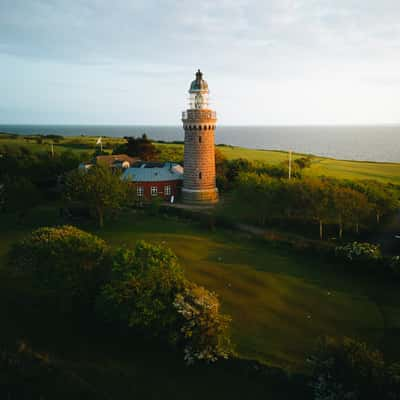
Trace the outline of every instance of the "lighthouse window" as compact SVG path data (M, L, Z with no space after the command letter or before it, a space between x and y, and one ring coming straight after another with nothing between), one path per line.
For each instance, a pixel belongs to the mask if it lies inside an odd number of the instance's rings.
M202 141L202 139L200 135L199 137L199 143L203 142Z
M171 196L171 187L170 185L166 185L164 188L164 194L169 196L170 194Z
M202 174L203 173L199 172L199 179L202 179Z
M157 186L152 186L151 189L151 196L157 196L158 194L158 190Z

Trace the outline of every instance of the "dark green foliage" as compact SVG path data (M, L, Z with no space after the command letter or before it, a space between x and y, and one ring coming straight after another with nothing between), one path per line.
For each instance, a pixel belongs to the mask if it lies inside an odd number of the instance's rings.
M397 199L396 196L396 188L392 189L390 185L386 185L376 181L370 180L364 180L366 181L352 182L346 181L342 184L349 186L362 193L366 196L368 200L371 205L376 217L376 222L379 223L382 216L386 215L391 213L397 209L399 205L399 192L397 192Z
M304 157L296 158L293 162L293 163L297 168L302 169L308 168L311 167L312 160L312 156L306 156L308 157Z
M118 146L113 150L113 154L119 154L123 153L128 155L132 157L138 157L144 161L154 161L158 160L159 152L151 140L148 139L146 134L144 134L140 137L123 137L128 142Z
M178 332L175 331L177 315L173 306L173 302L177 293L183 290L185 282L183 271L179 265L176 257L171 251L160 246L152 245L139 241L133 250L121 248L114 252L112 266L112 280L104 286L98 301L98 311L109 320L118 320L130 327L146 331L153 335L167 335L170 341L176 342Z
M262 162L252 161L245 159L240 159L228 160L223 156L219 149L216 149L216 163L217 183L219 188L224 191L230 191L237 188L239 176L244 173L254 173L258 175L265 175L276 178L288 178L289 173L288 164L284 163L277 165L270 165ZM304 160L300 159L299 164L293 163L291 175L294 178L301 178L301 169L308 167L308 158L304 157ZM218 153L222 155L220 157Z
M117 250L113 257L112 278L103 288L97 302L98 313L110 321L114 321L126 327L165 339L171 344L176 345L183 348L186 362L192 363L196 360L214 361L221 357L226 359L231 353L231 347L228 333L230 318L220 313L220 304L216 296L204 288L187 281L175 255L169 249L139 241L134 250L122 249Z
M8 177L11 181L16 178L21 178L29 181L40 190L43 196L48 196L57 186L60 180L65 173L73 169L77 168L83 156L71 151L56 152L53 156L50 152L35 153L23 146L10 146L4 145L0 147L0 182Z
M381 198L368 196L369 182L363 182L352 185L346 181L339 181L331 179L310 178L296 179L278 179L266 173L250 172L243 172L234 178L234 189L231 198L231 203L227 205L233 209L229 212L235 213L235 217L248 222L265 225L267 221L276 220L299 221L305 224L311 222L319 224L319 235L321 240L324 236L324 224L334 224L338 226L338 235L341 240L345 229L358 234L361 228L373 229L374 225L373 213L379 208L379 215L392 214L396 209L398 202L387 186L383 185L386 190L382 192ZM370 187L374 188L373 182Z
M97 218L99 226L103 228L104 222L105 215L115 212L123 206L128 205L134 202L136 198L135 192L132 186L121 180L119 175L113 173L110 167L99 165L95 165L87 171L81 170L76 170L72 171L67 175L65 183L64 196L67 202L80 202L88 208Z
M48 139L52 140L57 143L65 138L61 135L53 134L47 134L49 135L44 135L45 138Z
M14 245L9 254L10 265L15 271L31 278L36 286L55 291L62 298L71 298L76 299L82 304L91 304L99 289L107 277L108 265L108 247L102 239L71 226L64 226L55 228L46 227L33 231L31 235Z
M400 399L400 376L396 365L391 366L386 364L381 353L371 349L365 344L349 338L340 339L326 338L320 341L314 354L310 359L313 371L313 377L312 384L315 400L340 400L344 399L361 400L390 400Z
M40 203L41 199L41 194L36 186L29 180L23 177L5 177L0 196L0 202L4 211L17 214L19 220L22 221L31 209Z

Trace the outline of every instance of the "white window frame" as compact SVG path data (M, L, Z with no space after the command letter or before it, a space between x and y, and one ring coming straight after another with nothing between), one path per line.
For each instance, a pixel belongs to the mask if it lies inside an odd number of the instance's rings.
M142 186L137 186L137 196L139 197L143 197L144 195L144 187Z
M164 188L164 195L167 195L168 196L172 194L172 190L171 185L165 185Z
M151 186L150 190L151 196L156 197L154 196L158 196L158 187L156 186Z

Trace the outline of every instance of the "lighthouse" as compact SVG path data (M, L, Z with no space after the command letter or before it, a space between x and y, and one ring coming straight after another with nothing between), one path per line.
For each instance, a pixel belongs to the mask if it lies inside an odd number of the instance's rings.
M209 108L209 91L207 82L204 80L202 72L198 70L195 78L190 85L188 109L182 113L182 121L185 134L184 145L184 173L182 193L182 199L184 203L192 204L205 205L218 202L218 191L216 187L215 159L214 150L215 140L214 140L216 124L216 112Z

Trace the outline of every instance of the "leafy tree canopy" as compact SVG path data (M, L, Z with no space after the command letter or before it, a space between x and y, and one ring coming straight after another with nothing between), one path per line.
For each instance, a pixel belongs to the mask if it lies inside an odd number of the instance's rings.
M100 285L105 282L107 267L108 246L102 239L71 226L52 227L46 227L35 230L27 237L14 245L9 254L10 264L14 270L29 276L33 279L36 285L55 291L62 297L69 298L79 298L80 302L87 303L93 301Z
M315 352L310 359L313 370L313 378L312 385L314 392L314 399L319 400L337 399L372 400L378 399L387 400L400 398L400 378L398 366L386 364L381 353L370 348L365 344L349 338L340 339L326 338L319 342Z
M144 134L140 137L123 137L127 142L124 144L118 146L114 149L113 154L117 154L124 153L132 157L138 157L144 161L154 161L158 160L159 152L154 144L148 138L146 134Z
M69 173L66 178L64 196L67 201L72 202L76 201L81 202L89 208L97 218L99 226L103 228L105 215L122 207L123 205L134 201L134 192L132 188L128 183L121 180L119 175L113 173L110 167L99 165L95 165L87 171L75 170Z

